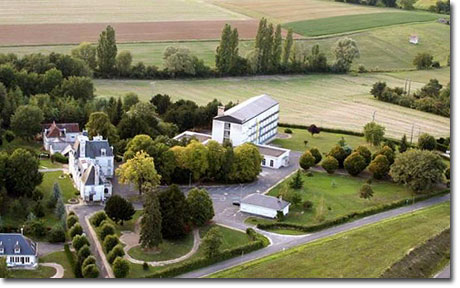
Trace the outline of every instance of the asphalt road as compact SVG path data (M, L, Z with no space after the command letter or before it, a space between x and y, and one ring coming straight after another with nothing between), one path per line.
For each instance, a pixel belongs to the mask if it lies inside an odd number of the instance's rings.
M451 263L449 263L446 267L437 274L433 277L435 278L444 279L450 279L451 277Z
M178 276L178 278L199 278L249 261L264 257L284 250L290 248L343 232L371 224L400 215L418 210L429 206L447 201L450 201L450 194L439 197L436 197L407 206L372 215L355 221L332 227L327 229L300 237L285 237L285 241L280 241L267 247L239 257L234 258L197 270Z

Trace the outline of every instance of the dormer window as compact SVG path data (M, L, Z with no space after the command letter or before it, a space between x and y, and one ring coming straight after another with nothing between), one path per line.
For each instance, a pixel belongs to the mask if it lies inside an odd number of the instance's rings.
M101 156L106 156L106 149L101 149Z
M15 254L19 254L21 251L19 244L18 240L17 242L16 240L16 244L14 248L14 252Z
M0 254L4 254L4 248L2 247L0 247Z

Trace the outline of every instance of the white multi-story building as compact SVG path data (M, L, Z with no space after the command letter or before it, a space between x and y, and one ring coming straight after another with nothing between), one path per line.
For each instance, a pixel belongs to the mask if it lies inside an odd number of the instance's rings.
M253 97L225 111L220 107L218 111L218 115L213 119L212 132L212 139L222 143L226 140L230 140L234 146L249 142L255 144L264 144L274 139L277 133L277 129L279 117L279 103L268 95L264 94L259 96Z
M54 123L44 124L43 127L43 145L45 150L49 151L51 155L58 152L66 156L71 149L74 144L80 134L79 125L78 123Z
M110 180L113 176L114 172L114 159L113 148L109 145L108 140L104 140L101 136L97 136L90 140L84 131L83 135L79 135L69 155L69 171L72 176L75 185L80 192L80 197L86 201L103 201L112 195L112 184Z

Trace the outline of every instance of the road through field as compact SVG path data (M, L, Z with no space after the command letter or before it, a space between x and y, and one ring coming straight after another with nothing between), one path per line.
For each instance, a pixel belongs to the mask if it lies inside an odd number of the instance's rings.
M206 276L222 270L254 260L297 246L335 235L339 233L348 231L368 225L372 224L401 215L408 213L437 204L450 201L450 194L440 197L436 197L410 205L377 214L351 222L323 230L301 237L290 237L288 241L282 242L278 244L274 244L260 250L255 251L245 255L227 260L201 269L180 275L179 278L197 278Z

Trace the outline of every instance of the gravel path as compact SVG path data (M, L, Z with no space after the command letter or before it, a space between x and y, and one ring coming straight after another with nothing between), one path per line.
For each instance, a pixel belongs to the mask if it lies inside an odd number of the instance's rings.
M63 278L64 274L64 269L62 265L55 263L40 263L41 266L53 267L52 268L56 269L56 273L51 277L49 278Z

